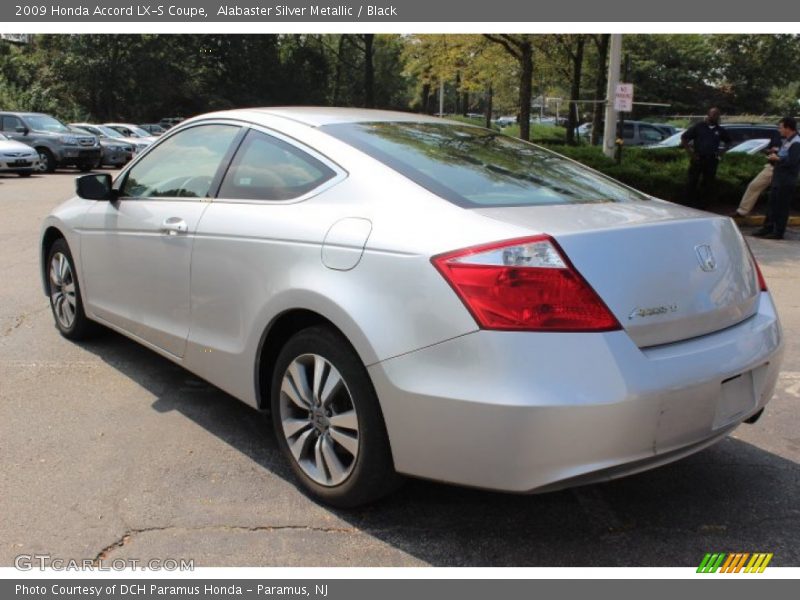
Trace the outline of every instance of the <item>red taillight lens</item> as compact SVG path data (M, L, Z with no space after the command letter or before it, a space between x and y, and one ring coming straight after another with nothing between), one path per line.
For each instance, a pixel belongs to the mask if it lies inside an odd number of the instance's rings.
M555 241L548 236L543 235L469 248L432 257L431 261L457 293L480 326L485 329L504 330L583 332L617 330L621 328L617 320L597 294L570 263Z
M748 250L756 272L758 285L761 292L765 292L768 291L767 285L756 259L749 245L750 244L746 244Z

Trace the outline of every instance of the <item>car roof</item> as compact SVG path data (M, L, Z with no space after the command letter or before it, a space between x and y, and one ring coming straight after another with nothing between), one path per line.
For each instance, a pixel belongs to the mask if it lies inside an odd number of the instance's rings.
M15 111L14 111L0 111L0 114L3 114L19 116L40 116L38 115L47 116L52 116L48 114L40 112Z
M203 115L181 122L181 124L201 118L218 117L236 118L247 120L257 120L259 115L280 117L314 127L344 123L373 122L422 122L443 123L443 119L426 115L394 111L356 108L322 107L262 107L222 111Z

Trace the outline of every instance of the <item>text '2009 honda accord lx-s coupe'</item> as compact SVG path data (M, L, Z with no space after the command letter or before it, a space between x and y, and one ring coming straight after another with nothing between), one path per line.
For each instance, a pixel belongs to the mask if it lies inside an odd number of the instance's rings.
M779 319L757 264L732 220L651 198L550 151L489 130L430 117L393 112L326 108L263 108L212 113L185 121L164 135L117 176L89 175L77 179L78 196L59 206L43 223L42 276L58 330L72 340L88 335L97 322L129 336L254 407L270 411L279 446L306 492L338 507L359 505L388 493L404 474L480 488L518 492L543 491L626 475L685 457L723 438L742 422L756 420L774 391L783 348Z

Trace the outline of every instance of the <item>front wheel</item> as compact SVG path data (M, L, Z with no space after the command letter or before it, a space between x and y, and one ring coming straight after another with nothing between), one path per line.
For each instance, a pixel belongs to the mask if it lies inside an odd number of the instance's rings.
M63 336L69 339L76 340L83 339L91 333L93 324L86 316L83 308L78 281L73 259L66 241L62 238L55 241L50 249L47 260L48 272L48 284L51 309L54 317L56 327Z
M46 173L53 173L56 168L56 161L54 155L46 148L39 148L37 151L39 155L39 171Z
M305 490L321 501L337 507L353 507L373 501L393 490L400 480L394 469L388 438L376 394L366 370L356 353L341 335L327 327L312 327L295 334L286 344L279 355L272 380L271 401L273 424L279 447Z

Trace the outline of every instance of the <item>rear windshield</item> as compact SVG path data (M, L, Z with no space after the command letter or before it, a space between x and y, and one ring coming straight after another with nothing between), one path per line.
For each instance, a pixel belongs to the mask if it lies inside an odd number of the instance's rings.
M581 203L622 202L646 200L646 196L556 154L520 140L486 129L467 125L409 122L381 122L323 125L322 130L368 154L439 196L464 207L528 206Z

